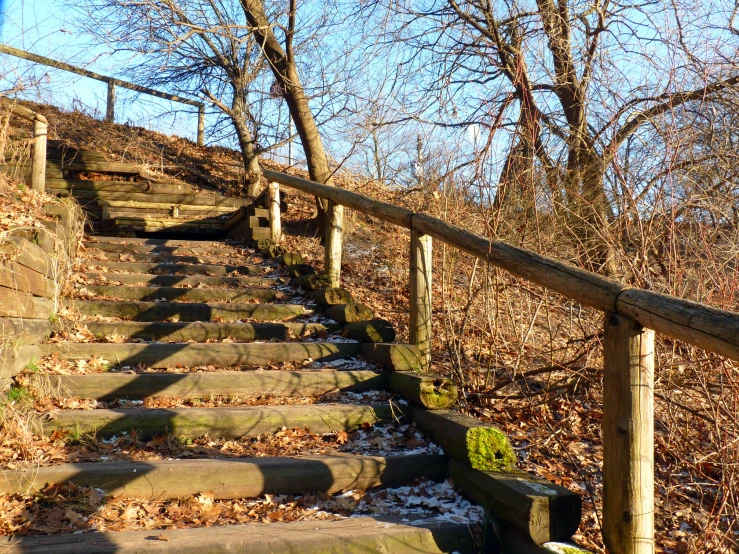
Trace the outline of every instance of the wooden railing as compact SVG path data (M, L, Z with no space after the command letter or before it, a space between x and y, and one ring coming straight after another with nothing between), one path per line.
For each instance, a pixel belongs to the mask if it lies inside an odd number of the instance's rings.
M47 148L47 142L48 120L42 115L37 113L26 107L12 103L9 108L12 113L33 123L33 145L31 175L31 188L41 192L45 191Z
M113 122L115 113L115 90L117 86L164 99L197 107L198 111L197 144L202 147L204 140L205 118L205 108L204 103L172 94L160 91L100 74L59 61L6 45L0 43L0 52L9 55L90 78L107 83L108 88L107 93L106 121Z
M343 206L410 230L410 342L418 346L427 363L430 359L432 330L432 239L436 239L510 272L605 313L604 334L603 468L604 498L603 537L608 550L615 554L650 554L654 552L654 331L739 361L739 314L709 307L701 304L629 286L548 257L473 233L434 217L332 186L265 169L264 175L270 182L270 213L271 240L277 244L280 240L279 184L330 200L330 222L325 245L325 267L333 286L339 286L340 276Z

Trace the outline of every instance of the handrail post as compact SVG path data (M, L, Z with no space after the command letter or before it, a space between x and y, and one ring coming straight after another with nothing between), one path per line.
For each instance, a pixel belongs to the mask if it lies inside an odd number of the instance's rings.
M624 554L654 554L654 400L653 395L654 373L654 331L643 328L633 320L611 313L606 313L604 335L603 420L603 446L604 514L603 529L604 541L609 552Z
M41 192L45 192L46 167L47 149L47 134L48 128L46 119L42 116L36 115L33 122L34 126L33 132L34 138L32 167L31 174L31 189Z
M277 246L281 241L282 236L281 227L280 194L278 182L270 182L268 186L268 209L269 217L270 241Z
M116 85L113 79L109 79L107 82L107 91L106 122L112 123L114 122L115 106L115 95L116 91L115 89Z
M205 108L202 103L198 108L198 115L197 138L197 145L202 147L204 143L205 123Z
M410 277L409 290L410 312L409 342L418 346L421 353L421 359L424 369L429 369L431 358L432 323L432 238L411 228L410 251Z
M340 283L343 240L343 206L330 200L328 202L328 222L325 245L324 272L328 277L332 288L336 288L340 287Z

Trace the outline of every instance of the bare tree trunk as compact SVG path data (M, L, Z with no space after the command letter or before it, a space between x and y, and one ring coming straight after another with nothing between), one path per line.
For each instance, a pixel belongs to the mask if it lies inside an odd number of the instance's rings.
M250 27L264 51L276 80L281 87L303 147L311 180L332 185L331 173L327 158L317 126L310 110L309 103L299 76L292 47L292 34L294 29L295 9L295 0L290 1L290 20L284 49L274 34L271 24L265 12L262 0L240 0ZM326 229L328 202L317 200L318 215L317 221L321 229Z

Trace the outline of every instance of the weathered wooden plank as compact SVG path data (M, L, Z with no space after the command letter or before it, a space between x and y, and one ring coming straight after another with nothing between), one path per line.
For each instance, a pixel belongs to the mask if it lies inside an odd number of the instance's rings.
M389 371L410 371L417 372L421 371L422 367L420 352L415 345L401 344L373 343L368 343L362 345L362 354L367 360L380 366Z
M27 292L13 288L0 287L0 317L34 318L36 315L36 307L33 301L34 296Z
M277 284L277 279L250 276L236 277L222 277L173 275L130 274L102 272L88 272L83 274L87 279L104 279L111 282L119 282L124 285L145 285L167 287L194 287L200 285L211 287L219 287L223 286L236 287L273 286Z
M100 251L119 254L122 253L150 253L164 255L173 255L177 256L182 255L190 256L197 255L217 255L232 256L238 253L238 251L224 243L218 246L206 247L180 247L125 243L127 244L108 243L86 242L86 249L93 251Z
M379 319L370 320L346 324L343 330L342 334L348 338L365 343L392 343L395 339L396 335L395 330L390 322Z
M89 398L105 401L120 399L136 400L158 396L172 396L182 398L199 398L217 395L259 396L268 394L280 396L315 396L334 391L363 392L370 390L387 389L387 373L368 370L346 371L327 370L311 371L290 371L257 370L248 372L232 371L193 373L142 373L138 374L110 373L79 375L38 375L37 378L45 381L62 396Z
M340 304L348 304L353 303L353 299L350 293L344 289L340 288L332 288L324 288L313 291L309 294L310 298L317 304L321 306L330 306Z
M237 208L248 203L249 200L192 193L160 193L118 192L107 190L87 190L79 188L68 190L64 188L49 188L47 192L55 194L66 195L70 194L81 201L95 202L99 199L106 200L112 200L167 203L186 205L220 206Z
M258 321L283 321L311 313L303 305L283 304L251 304L167 302L107 301L75 301L75 307L81 314L90 316L117 317L139 321L211 321L217 319L225 321L236 321L246 319L252 319Z
M130 181L100 180L60 179L55 178L47 178L47 188L63 190L86 191L106 191L126 193L129 192L137 192L151 194L167 194L197 196L187 187L172 185L165 185L143 181L134 182Z
M739 361L739 313L718 309L694 302L640 289L628 289L619 296L617 310L619 314L636 321L643 326L672 337L718 353Z
M10 342L6 343L0 343L0 387L4 387L10 384L10 379L22 371L26 367L28 363L41 357L41 353L37 345L20 345Z
M93 235L86 238L86 242L91 243L122 244L152 245L159 246L178 247L215 248L222 247L226 244L222 241L183 239L150 238L132 237L106 236L102 235Z
M485 470L497 470L513 466L516 459L515 453L506 435L496 427L469 416L448 410L431 411L418 407L413 410L412 415L414 420L420 429L430 434L434 442L440 445L448 455L476 469Z
M94 356L103 357L116 367L142 365L155 368L176 367L191 367L211 364L217 367L229 367L245 365L255 365L311 359L318 361L328 361L358 355L360 346L356 343L304 343L292 342L286 343L128 343L121 344L109 343L64 343L41 345L39 350L46 355L57 353L62 359L86 359Z
M234 272L244 275L250 274L259 274L263 268L256 266L242 266L202 264L155 263L135 262L121 262L105 260L91 261L90 265L97 267L104 267L116 271L121 271L135 273L164 273L194 275L204 274L215 276L222 276L230 274Z
M44 275L34 270L14 262L6 260L0 260L0 287L8 288L30 293L37 296L45 296L48 289L48 278Z
M603 421L603 539L609 551L627 554L652 554L655 548L654 537L654 332L643 328L633 320L613 314L606 314L604 330Z
M215 499L253 498L265 494L297 495L318 492L334 493L349 489L365 490L377 487L396 487L405 485L419 477L441 482L446 477L448 458L441 455L411 455L386 457L364 456L319 456L178 460L140 462L122 461L67 464L24 471L6 472L6 478L0 481L0 492L8 494L31 494L43 489L48 482L58 484L72 482L80 486L100 489L109 495L126 498L151 497L162 499L189 497L205 491Z
M437 554L457 552L465 553L476 551L475 541L468 525L448 522L406 524L398 518L384 517L376 519L364 517L331 521L311 520L294 522L220 526L157 531L138 531L66 535L7 537L0 542L8 554L99 554L103 553L132 554L273 554L278 553L325 554L329 552L353 554L366 554L370 552L386 552L396 554Z
M86 290L98 295L127 300L155 301L159 300L197 302L203 303L218 302L247 303L257 301L266 303L276 301L276 291L269 289L250 288L228 289L216 289L196 288L158 287L103 285L85 285Z
M287 337L297 337L329 331L337 330L339 326L333 326L316 323L255 323L233 322L141 322L131 321L105 322L91 321L85 323L88 330L96 336L114 335L147 340L185 342L189 341L202 342L229 338L234 341L245 342L260 340L283 339Z
M146 439L169 432L176 436L194 438L206 435L228 439L259 436L266 433L273 433L284 428L306 428L315 434L355 430L364 424L388 423L394 420L393 409L387 404L377 405L301 405L242 407L150 409L144 408L80 410L65 410L57 413L55 419L44 422L43 431L50 435L57 429L72 429L81 434L93 433L101 437L109 437L136 429L139 437ZM397 405L394 416L398 415Z
M198 254L175 254L154 252L150 253L130 252L122 252L119 254L125 256L126 261L131 262L137 262L153 264L196 264L219 265L233 259L234 255L232 252L214 253L214 255ZM116 261L119 256L115 253L108 253L104 256L111 258L111 261ZM104 262L108 260L90 260L90 262L96 264Z
M8 259L39 273L52 278L51 270L52 266L49 255L39 246L30 242L23 238L15 236L6 236L0 244L0 254L4 255Z
M367 305L359 303L361 304L339 304L330 306L325 309L326 316L340 323L348 323L369 320L373 319L373 312Z
M139 175L142 171L133 164L122 162L113 162L85 160L47 160L47 167L59 168L68 170L101 173L109 173L129 175Z
M394 392L400 394L413 403L430 410L445 409L453 405L457 401L458 391L452 380L444 377L431 375L421 375L406 371L392 371L390 375L390 389Z
M517 530L536 544L569 539L577 531L581 517L581 499L578 494L528 473L514 469L498 471L478 471L452 458L449 464L450 475L455 485L461 489L465 495L484 507L494 516Z
M419 348L423 369L428 369L431 362L432 336L432 279L433 269L432 238L412 229L410 240L409 300L409 343L415 345Z
M20 318L0 317L0 341L8 341L12 340L17 341L23 344L36 344L44 341L50 334L52 330L52 323L47 319L34 319Z

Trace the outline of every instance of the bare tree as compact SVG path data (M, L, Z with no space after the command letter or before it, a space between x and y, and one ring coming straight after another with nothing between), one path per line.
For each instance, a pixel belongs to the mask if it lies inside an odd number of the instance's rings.
M180 0L88 0L84 5L83 25L102 43L108 44L118 51L128 51L137 54L128 72L137 80L186 94L203 96L230 121L242 154L250 196L257 195L261 176L259 156L269 150L284 144L285 140L264 144L265 137L279 122L270 121L263 112L257 113L253 107L261 105L269 95L269 86L265 71L268 64L262 50L244 17L241 4L227 0L199 0L185 2Z
M402 69L415 91L414 120L451 130L479 124L485 131L484 150L465 154L476 158L480 169L473 176L479 182L486 163L488 180L495 189L494 209L509 214L543 207L541 197L545 197L547 211L561 214L581 257L590 267L613 275L618 272L610 233L617 217L618 190L611 186L630 136L643 140L657 122L697 103L705 107L739 83L737 36L731 29L732 7L719 0L705 3L700 8L675 1L669 4L645 0L625 5L613 0L517 0L501 3L484 0L435 0L422 4L404 0L385 3L384 10L362 2L361 13L376 28L387 50L403 45L406 53Z

